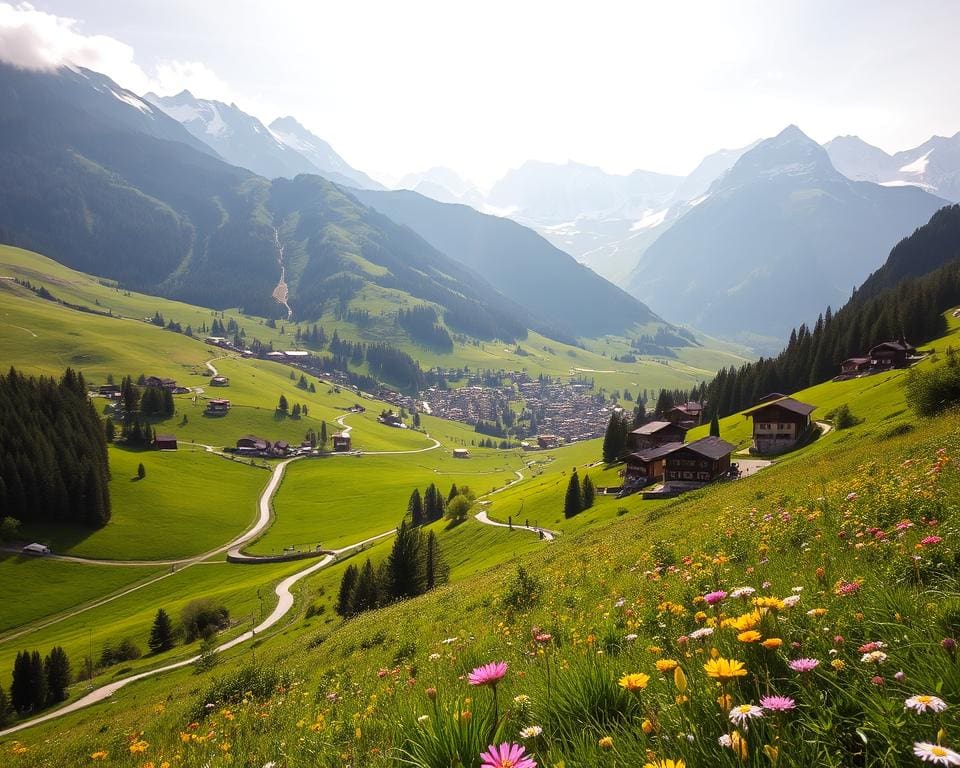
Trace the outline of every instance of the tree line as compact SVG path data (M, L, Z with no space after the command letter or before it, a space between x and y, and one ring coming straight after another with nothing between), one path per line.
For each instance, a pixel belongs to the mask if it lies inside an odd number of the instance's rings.
M108 483L110 478L106 437L102 422L88 398L83 376L68 367L59 381L48 377L28 377L12 368L7 375L0 375L0 507L4 514L23 522L49 521L74 522L93 527L104 526L110 518L111 507Z
M595 487L587 474L581 483L576 468L574 468L569 481L564 500L564 516L568 519L593 506L595 499Z
M414 340L428 347L441 352L453 352L453 342L446 328L439 324L437 312L433 307L426 305L420 305L409 310L399 309L397 316L397 323L407 331Z

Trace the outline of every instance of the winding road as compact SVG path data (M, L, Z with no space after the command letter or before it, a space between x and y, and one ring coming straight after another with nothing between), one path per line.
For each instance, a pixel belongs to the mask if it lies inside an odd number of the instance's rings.
M480 523L492 526L504 528L509 528L512 530L523 530L542 535L543 540L547 541L551 541L555 539L557 532L531 526L502 523L490 520L486 510L482 510L473 517Z

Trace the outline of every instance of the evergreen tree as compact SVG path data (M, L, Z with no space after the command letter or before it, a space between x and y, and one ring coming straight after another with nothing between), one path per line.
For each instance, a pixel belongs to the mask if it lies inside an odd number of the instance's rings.
M10 700L13 707L18 713L25 713L30 711L33 699L31 680L30 655L29 651L22 651L17 654L13 667L12 682L10 693Z
M164 609L160 608L157 612L152 626L148 642L148 646L151 652L155 654L170 650L174 645L174 631L172 621Z
M720 428L718 415L714 413L710 423L709 436L720 437Z
M576 469L574 469L570 478L565 496L564 509L564 514L567 519L571 518L582 512L582 493L580 484Z
M104 423L104 430L105 438L108 443L112 443L114 441L116 434L116 430L113 420L108 418Z
M442 555L435 531L430 531L427 536L425 558L425 588L428 592L436 586L447 582L449 578L449 568Z
M0 727L3 727L9 724L11 720L12 708L6 693L2 686L0 686Z
M337 601L335 605L335 612L339 615L345 617L351 615L351 601L353 592L358 580L359 572L355 564L350 564L345 571L341 580Z
M138 464L137 473L138 479L142 480L145 478L146 474L145 468L142 462Z
M355 586L351 592L349 611L351 615L359 613L376 608L380 603L380 591L377 576L368 557L359 573Z
M586 510L593 506L595 498L595 488L591 480L587 474L583 481L581 490L582 496L582 509Z
M408 502L407 513L413 525L418 526L426 521L423 503L419 489L414 489Z
M283 415L287 415L289 407L288 402L284 395L280 395L278 403L276 410Z
M603 460L608 464L616 461L624 453L626 446L626 437L628 433L629 425L619 412L614 411L611 415L605 432L602 451Z
M458 494L459 492L455 483L453 483L447 497L447 501L448 503L454 499Z
M321 448L324 448L328 440L327 427L325 420L320 423L321 425L319 439Z
M43 660L38 650L34 650L29 657L29 675L30 699L30 707L31 711L37 711L43 708L47 703L49 690Z
M422 537L419 529L402 521L397 531L391 552L386 561L388 580L387 588L389 596L393 599L409 598L423 593L425 584L422 563Z
M71 677L71 669L69 659L61 646L55 646L49 653L44 662L44 670L48 687L48 704L58 703L66 699Z

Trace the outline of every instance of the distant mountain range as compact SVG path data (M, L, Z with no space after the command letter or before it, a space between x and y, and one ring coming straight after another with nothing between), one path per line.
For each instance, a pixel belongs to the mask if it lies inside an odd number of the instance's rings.
M221 159L212 147L196 138L202 126L231 122L236 140L224 140L220 148L231 154L244 146L238 138L263 132L262 123L249 121L218 105L184 124L101 75L85 70L27 71L0 64L0 175L0 241L36 250L82 271L119 280L124 286L217 308L238 306L254 314L280 316L271 294L280 274L276 242L281 241L290 303L297 319L314 320L327 311L349 320L354 299L366 294L377 299L378 311L431 303L450 330L476 338L510 340L524 336L528 328L565 342L603 330L627 332L640 322L663 323L641 303L588 271L532 233L509 221L491 220L493 230L508 229L508 236L487 242L459 235L445 242L457 255L447 256L411 229L362 204L349 190L312 173L270 180ZM494 246L506 248L516 261L535 258L539 276L561 276L540 299L511 299L475 270ZM438 228L466 226L454 216L456 206L441 206L409 193L433 206ZM566 315L560 309L578 286L595 300ZM281 152L263 156L265 162L281 162L291 155ZM277 125L282 133L297 128L286 120ZM525 288L534 296L543 286L528 283ZM198 114L197 99L181 100Z
M357 187L379 189L383 187L363 173L354 169L335 152L329 144L311 133L292 117L279 118L268 127L255 117L244 112L234 104L198 98L186 90L174 96L160 97L153 93L146 94L143 98L183 125L192 136L212 148L226 161L270 179L282 177L292 178L302 173L319 174L332 181Z
M658 311L713 334L753 342L782 339L798 321L811 319L828 303L838 307L862 279L880 265L892 246L930 218L946 201L914 186L890 187L847 179L834 168L825 150L792 125L776 136L743 153L731 169L712 184L704 200L689 210L649 246L632 275L627 289Z
M934 136L919 146L890 155L881 149L871 145L856 136L837 137L824 145L836 169L849 178L856 180L870 181L886 186L917 186L939 196L955 202L960 201L960 132L951 137Z
M484 197L478 188L451 169L443 167L434 167L426 171L407 174L395 185L399 189L411 190L437 201L447 203L462 203L472 206L478 210L483 210L485 206Z

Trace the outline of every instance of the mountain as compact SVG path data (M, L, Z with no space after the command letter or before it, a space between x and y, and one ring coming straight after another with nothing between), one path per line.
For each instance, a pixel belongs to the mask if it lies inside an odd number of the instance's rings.
M624 333L634 326L662 322L649 308L552 245L533 231L509 219L483 214L468 206L441 203L411 191L353 191L360 201L413 230L434 247L484 277L504 295L560 328L574 335L589 337Z
M126 93L110 80L82 71L33 72L0 64L0 171L6 183L0 187L0 240L42 252L74 268L120 281L125 286L217 308L239 306L252 313L277 316L279 308L271 295L281 275L277 242L282 244L289 303L298 319L315 319L326 310L347 314L352 300L362 290L407 305L426 302L436 304L449 327L475 337L512 339L526 334L526 327L556 334L552 326L500 294L480 276L436 250L410 230L363 206L343 189L314 174L270 181L220 160L206 147L200 148L184 127L146 104L123 98Z
M712 184L706 198L676 221L647 250L631 276L628 289L657 312L667 312L673 319L721 336L747 341L782 340L795 323L811 318L826 305L838 306L899 239L927 220L945 201L914 187L892 188L850 180L835 170L825 150L792 125L742 155L731 169Z
M856 136L837 137L824 145L836 169L851 179L869 181L888 186L916 186L955 202L960 200L960 132L951 137L935 136L917 147L891 155Z
M451 203L462 203L473 206L479 210L484 207L484 197L476 186L462 177L451 169L437 166L423 172L407 174L396 184L397 188L415 191L440 202Z
M308 160L320 175L336 183L364 189L385 189L382 185L364 173L351 167L328 143L311 132L299 123L295 118L288 116L276 119L268 126L275 137Z
M754 148L759 142L759 140L739 149L721 149L705 157L689 175L684 178L674 194L674 202L682 202L696 200L704 195L713 183L717 179L729 170L744 153Z

